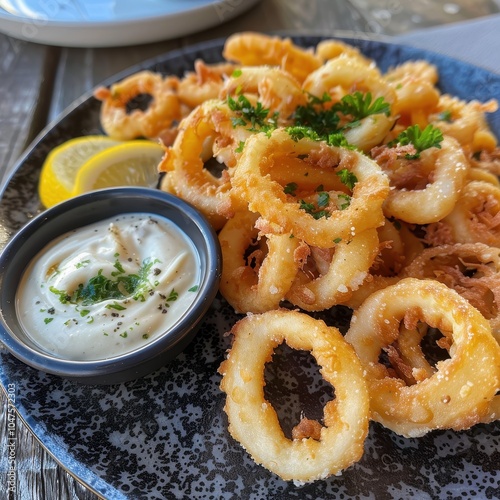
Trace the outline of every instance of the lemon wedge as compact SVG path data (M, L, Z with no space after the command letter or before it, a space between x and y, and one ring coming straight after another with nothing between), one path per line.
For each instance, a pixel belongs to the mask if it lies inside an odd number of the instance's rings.
M42 167L38 190L41 202L47 208L79 194L98 189L108 187L132 185L136 186L155 187L158 180L157 167L164 153L163 148L158 144L145 140L137 140L122 142L100 135L94 135L75 138L68 141L53 149L47 157Z
M42 167L39 182L39 196L42 203L47 208L71 197L73 193L77 173L83 164L94 155L106 149L119 144L119 142L106 136L100 135L94 135L75 138L69 140L58 146L51 151L47 157Z
M134 140L125 142L109 148L93 156L82 165L76 176L73 196L99 189L118 186L131 186L156 187L158 182L158 166L164 154L164 148L158 144L145 140Z

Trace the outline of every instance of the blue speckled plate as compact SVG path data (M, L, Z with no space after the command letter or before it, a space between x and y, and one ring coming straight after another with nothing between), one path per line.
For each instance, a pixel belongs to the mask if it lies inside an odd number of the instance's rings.
M0 351L0 377L4 386L15 383L17 410L41 442L67 470L107 499L132 498L244 498L261 499L378 498L500 498L500 422L477 426L466 432L436 432L419 439L402 438L372 422L363 459L339 476L301 487L283 481L254 463L240 446L228 434L217 370L229 345L229 338L224 335L238 318L220 297L214 303L195 341L169 365L147 377L131 383L109 387L82 386L38 372L20 363L4 350ZM36 189L40 166L48 151L61 142L72 137L99 132L98 102L86 94L55 125L45 132L21 160L3 195L0 207L0 229L8 237L40 209ZM303 407L313 419L328 394L309 355L280 348L266 375L268 396L283 416L283 427L290 429ZM407 47L366 40L348 40L377 61L382 69L409 59L424 58L439 66L442 91L469 99L500 98L500 76L435 54ZM180 75L191 67L198 56L212 63L221 59L222 40L171 53L140 66ZM348 317L341 308L326 314L326 322L346 328ZM316 45L319 37L296 37L301 46ZM492 127L500 136L500 113L489 116Z

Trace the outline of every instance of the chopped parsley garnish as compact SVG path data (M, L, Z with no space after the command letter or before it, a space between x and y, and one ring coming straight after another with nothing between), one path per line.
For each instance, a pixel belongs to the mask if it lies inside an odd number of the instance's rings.
M317 201L318 207L324 207L328 206L329 200L330 200L330 196L328 192L322 191L318 193L318 203Z
M122 311L122 310L126 310L126 307L125 307L120 304L116 302L111 303L113 304L107 304L105 307L108 309L112 309Z
M348 149L355 149L355 147L348 143L346 137L340 132L336 133L333 133L328 135L326 139L327 144L334 147L340 147Z
M353 121L358 121L371 115L380 114L390 115L390 105L385 101L383 97L379 97L372 102L372 95L369 91L365 94L358 92L354 92L353 94L349 94L342 97L341 101L332 106L334 110L343 114L344 115L352 117Z
M199 287L199 285L195 285L191 287L187 290L190 292L194 292L198 291Z
M318 136L325 137L338 130L340 118L335 110L325 108L324 104L331 101L331 97L325 92L321 98L308 93L308 101L307 105L297 107L292 117L296 126L308 128L314 131Z
M350 189L353 190L354 186L358 181L358 180L355 174L349 171L348 169L344 168L337 172L337 174L339 177L342 183Z
M351 202L351 198L349 195L345 194L340 194L339 193L338 198L340 202L340 210L344 210L348 208L349 207Z
M144 296L151 287L148 278L153 266L157 261L145 259L137 274L126 274L121 264L117 260L113 266L118 270L112 272L112 278L108 278L102 274L102 268L98 271L97 275L89 279L87 283L81 283L75 291L71 294L64 290L59 290L52 286L50 287L50 291L58 296L61 303L80 304L84 306L92 305L103 301L115 299L119 300L130 297L136 300L145 300Z
M45 318L44 321L45 324L48 324L54 320L54 318Z
M450 110L445 110L443 111L437 115L437 120L440 121L452 122L452 114Z
M336 244L339 244L342 240L342 238L338 237L339 238L336 238L332 241Z
M320 135L312 128L302 125L291 126L286 128L286 131L295 142L299 141L301 139L306 138L311 139L317 141L321 140Z
M398 135L396 139L390 141L387 145L391 147L399 145L402 146L412 144L417 152L414 154L406 154L404 158L411 159L418 159L422 151L433 147L440 148L443 137L441 130L435 127L431 124L427 125L422 131L418 124L409 127Z
M330 200L330 194L325 191L319 192L316 204L300 200L300 208L310 214L313 218L317 220L321 218L328 218L331 213L323 208L328 207Z
M85 260L76 264L75 267L78 269L82 268L86 266L90 263L90 260Z
M329 107L323 106L332 100L326 92L321 98L308 94L308 105L298 106L292 117L294 121L294 126L287 128L288 132L295 141L303 138L308 138L314 140L323 140L332 146L345 147L349 146L345 137L341 132L359 125L360 120L374 114L390 114L390 106L381 96L373 101L371 93L356 92L345 96L337 103Z
M257 102L254 107L247 97L241 94L235 99L230 96L227 97L227 103L231 111L235 112L236 116L232 117L231 119L233 127L242 126L249 126L249 130L255 132L262 131L266 132L275 129L277 125L277 120L278 114L276 113L269 117L270 110L268 108L264 108L261 102Z
M177 291L174 290L176 289L172 289L170 292L169 296L166 299L166 304L164 304L168 307L170 306L169 302L172 302L177 300L179 295Z
M117 258L113 266L118 271L111 272L112 276L114 276L125 273L125 271L122 265Z
M296 195L296 191L298 187L298 185L294 182L290 182L284 186L284 193L289 195L294 196Z

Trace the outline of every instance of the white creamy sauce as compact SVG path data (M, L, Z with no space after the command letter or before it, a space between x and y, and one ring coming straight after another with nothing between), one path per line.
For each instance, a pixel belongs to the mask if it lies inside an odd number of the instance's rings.
M16 295L16 308L22 326L33 341L46 350L62 358L73 360L96 360L110 358L146 345L178 321L196 298L200 277L200 266L198 255L192 243L177 226L164 218L149 214L127 214L105 220L67 233L42 250L29 265L24 274Z

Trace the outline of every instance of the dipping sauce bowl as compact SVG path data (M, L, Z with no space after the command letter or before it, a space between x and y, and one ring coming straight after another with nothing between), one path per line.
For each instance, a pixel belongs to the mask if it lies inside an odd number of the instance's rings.
M38 370L87 384L115 384L139 378L161 367L180 353L193 339L218 290L221 272L221 253L217 235L203 215L189 204L170 194L155 189L124 187L106 189L85 194L68 200L45 211L26 224L10 241L0 255L0 340L11 354L26 364ZM16 295L25 271L33 260L55 240L68 233L82 231L84 227L115 217L126 217L133 214L146 214L152 218L165 219L185 237L196 255L194 260L198 265L196 286L190 289L191 297L185 308L173 323L151 336L149 341L136 345L133 349L125 352L106 354L89 359L66 357L43 346L29 330L21 319ZM152 302L154 309L143 311L143 317L158 314L158 306ZM52 324L50 317L45 328L50 329ZM37 306L33 304L33 314L37 314Z

